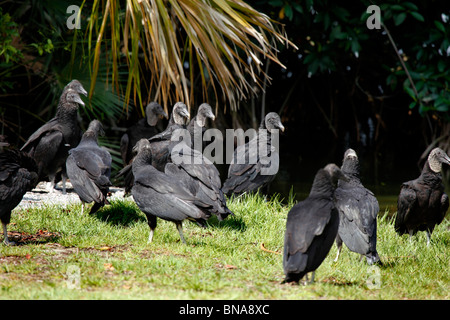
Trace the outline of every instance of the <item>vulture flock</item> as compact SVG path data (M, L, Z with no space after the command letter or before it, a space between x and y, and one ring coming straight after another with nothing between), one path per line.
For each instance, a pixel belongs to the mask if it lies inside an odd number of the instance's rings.
M152 241L158 218L173 222L178 230L181 241L186 244L182 226L184 220L189 220L202 227L206 227L206 221L214 215L220 221L234 215L227 206L227 196L260 191L274 179L276 172L267 173L268 166L279 164L278 150L272 144L272 133L285 130L279 116L273 112L267 114L256 134L247 144L236 146L226 179L222 184L219 172L213 163L203 155L195 141L197 133L205 133L207 119L216 120L208 103L201 104L192 120L187 107L182 101L175 104L169 117L158 103L152 102L146 107L146 117L128 129L119 142L124 167L117 175L123 177L126 194L131 195L137 205L147 218L150 229L148 241ZM82 203L82 213L87 203L93 203L89 213L94 213L109 203L107 198L111 182L111 154L98 144L98 137L104 134L103 124L96 119L90 122L87 130L83 134L77 119L79 105L85 106L80 96L88 94L79 81L73 79L64 89L60 98L55 117L36 130L20 149L10 146L5 136L0 136L0 213L5 245L14 245L8 238L7 225L10 221L12 211L20 202L26 192L31 190L41 181L48 181L48 192L54 192L57 175L61 174L63 193L66 193L66 178L70 180ZM376 196L361 183L358 156L354 150L348 148L344 155L341 168L332 163L317 171L308 197L294 205L288 212L284 236L283 265L285 276L283 283L297 283L311 271L313 281L315 271L325 259L335 242L338 250L336 262L344 242L349 250L365 257L368 264L382 264L377 251L377 218L379 207ZM419 177L402 184L398 200L398 212L395 218L395 231L400 235L407 234L411 237L419 231L426 231L429 246L433 229L444 220L450 201L444 190L441 173L443 164L450 165L450 157L439 147L431 151ZM181 129L185 129L190 139L180 141L172 138ZM169 119L167 127L158 131L158 119ZM249 147L253 143L263 146L263 151ZM180 157L191 161L178 161Z

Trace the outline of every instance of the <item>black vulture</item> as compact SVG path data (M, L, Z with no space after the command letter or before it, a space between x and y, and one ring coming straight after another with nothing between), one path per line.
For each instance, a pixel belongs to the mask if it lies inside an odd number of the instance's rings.
M159 131L156 126L160 118L168 118L168 117L161 105L156 102L152 102L147 105L145 112L146 118L140 120L132 126L128 128L125 134L121 138L120 146L121 156L125 167L133 157L132 149L137 142L142 138L150 138L159 133Z
M73 186L75 191L79 196L83 204L82 209L83 213L85 203L95 202L89 213L93 214L104 205L109 203L106 198L111 185L110 178L112 159L110 153L105 149L98 146L98 138L99 134L104 136L103 125L97 120L91 121L78 146L70 150L66 163L67 174Z
M164 131L156 135L149 139L151 148L152 156L152 164L158 171L164 172L165 165L170 161L170 145L173 144L171 140L173 134L175 130L180 129L186 129L186 122L190 117L189 112L186 105L181 102L177 102L174 106L171 115L168 126Z
M77 80L74 80L67 85L62 94L57 109L56 116L50 120L31 135L21 149L26 152L35 159L38 169L39 181L43 181L47 176L50 182L50 192L52 192L55 185L55 177L58 172L62 170L63 188L63 193L66 193L65 182L66 178L65 169L65 164L68 154L68 150L77 146L80 141L82 133L77 120L78 104L85 105L78 94L88 94Z
M210 105L206 103L202 103L199 107L196 116L192 118L187 127L188 130L191 136L191 147L200 152L202 152L206 144L204 143L203 139L203 135L206 129L206 122L208 118L213 121L215 120L215 116L213 113Z
M289 212L287 217L285 237L284 241L283 264L284 272L286 276L283 283L294 282L298 283L301 278L309 272L313 272L311 283L314 279L314 273L323 261L329 252L337 235L339 223L339 214L334 203L334 193L339 179L349 180L335 164L329 164L317 172L313 182L311 190L307 198L293 206Z
M444 190L444 186L442 182L442 163L450 165L450 158L441 148L436 148L431 151L419 177L417 179L405 182L402 184L397 204L398 208L397 215L395 221L395 230L400 235L409 234L410 238L419 231L426 231L427 235L427 245L430 244L431 235L436 225L440 224L443 220L449 206L449 199Z
M221 189L221 182L219 172L212 162L208 159L200 152L193 149L186 144L185 141L177 142L177 150L171 148L171 162L166 164L165 169L165 173L176 180L197 199L210 206L199 208L217 216L220 221L224 219L230 214L234 215L227 206L225 197Z
M279 158L278 151L272 144L271 137L271 133L279 129L284 132L284 128L277 113L271 112L266 115L265 120L260 127L257 134L252 140L245 144L237 147L234 152L233 159L229 167L228 176L222 187L222 191L228 195L254 191L266 186L274 179L278 170ZM264 146L265 150L261 150L260 146ZM265 170L271 171L265 174Z
M205 222L211 215L204 211L198 208L210 206L197 199L185 189L179 180L159 171L151 165L152 161L152 153L149 141L144 138L137 143L135 147L138 152L132 163L132 168L135 182L132 188L131 193L137 205L144 213L147 217L150 229L149 242L151 242L157 223L157 217L175 223L182 242L186 243L183 235L182 226L182 222L185 220L195 221L200 226L205 227Z
M164 172L165 164L170 161L170 146L174 144L171 140L172 134L176 129L186 129L185 123L190 116L186 106L183 102L178 102L174 105L168 125L164 131L148 139L151 143L152 155L152 165L161 172ZM132 169L132 159L129 164L124 167L118 174L117 177L123 176L125 181L124 183L125 187L125 195L129 194L133 185L134 179Z
M0 219L2 223L5 244L10 245L14 245L14 242L9 241L7 233L7 224L9 224L11 216L11 212L21 201L25 193L33 188L36 184L38 179L37 168L35 161L26 153L13 148L7 148L8 144L5 142L0 142Z
M356 153L353 149L348 149L345 153L341 170L349 179L349 181L340 180L337 188L335 192L335 205L339 212L339 228L336 240L338 251L335 261L337 261L344 242L350 250L366 257L367 262L371 265L375 263L381 263L376 249L377 237L377 217L379 210L379 205L377 200L373 193L364 187L360 180L360 169L358 157Z

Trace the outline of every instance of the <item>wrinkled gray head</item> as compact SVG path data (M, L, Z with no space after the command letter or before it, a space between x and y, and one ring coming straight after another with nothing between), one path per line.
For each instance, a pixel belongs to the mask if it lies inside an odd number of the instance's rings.
M355 151L353 149L349 148L349 150L348 148L344 154L344 160L347 159L351 158L355 158L358 159L357 155Z
M142 138L144 139L140 139L133 148L133 152L135 153L139 153L144 150L151 150L150 147L150 142L147 140L149 139Z
M78 93L87 96L87 92L82 85L78 80L74 79L66 85L66 89L70 89L74 90Z
M84 106L85 105L77 91L76 91L72 89L68 89L66 92L65 97L65 101L68 102L72 103L76 103L80 104Z
M185 104L181 102L177 102L174 106L172 112L172 118L175 123L179 125L184 125L186 122L190 117L189 112L186 105Z
M336 164L332 163L330 163L324 167L324 169L328 174L330 178L330 180L334 187L336 187L338 183L338 180L349 181L349 179L341 170Z
M204 127L206 123L206 119L209 118L213 121L215 120L215 115L213 114L211 106L207 103L204 103L199 106L199 107L196 118L197 125L201 127Z
M164 118L168 119L168 115L165 112L162 106L156 102L150 102L147 106L145 111L146 113L147 122L150 126L154 126L157 124L158 120Z
M359 178L359 174L360 170L358 157L356 153L353 149L349 148L344 154L343 163L341 167L341 169L344 173L345 174L350 176L353 177Z
M88 128L86 132L92 132L96 135L104 136L105 134L102 123L99 121L95 119L90 122Z
M280 129L283 133L285 129L281 122L281 120L279 116L276 112L269 112L265 117L265 125L266 129L270 131L276 129Z
M443 163L449 165L450 165L450 158L446 153L445 151L440 148L434 148L430 153L428 157L428 162L431 170L437 173L441 172L442 170L442 165Z

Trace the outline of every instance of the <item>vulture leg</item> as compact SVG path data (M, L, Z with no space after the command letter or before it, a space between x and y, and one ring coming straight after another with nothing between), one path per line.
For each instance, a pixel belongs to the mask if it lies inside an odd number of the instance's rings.
M336 237L337 253L336 258L335 256L334 262L337 262L341 251L342 250L342 246L343 242L339 235L339 233Z
M47 189L48 193L53 193L55 190L55 185L56 187L55 180L55 175L51 175L47 176L49 177L49 182L47 184Z
M65 172L64 171L61 175L62 181L62 192L65 196L66 192L66 187L67 177Z
M3 231L4 237L4 243L7 245L15 245L15 242L11 241L10 242L8 237L7 230L7 224L2 222Z
M310 284L314 283L315 273L315 271L312 272L311 281L308 283Z
M409 237L410 245L412 243L413 231L414 230L410 230L409 233Z
M150 226L150 231L148 239L148 243L151 243L153 238L154 233L154 229L155 231L157 225L157 221L156 216L154 216L150 214L146 214L148 222L149 228Z
M182 225L181 223L176 223L176 226L180 236L181 241L185 244L186 244L186 242L183 234Z
M431 237L431 232L428 228L426 231L427 237L427 247L431 246L430 245Z
M154 229L150 229L150 231L147 243L151 243L153 238L154 233Z

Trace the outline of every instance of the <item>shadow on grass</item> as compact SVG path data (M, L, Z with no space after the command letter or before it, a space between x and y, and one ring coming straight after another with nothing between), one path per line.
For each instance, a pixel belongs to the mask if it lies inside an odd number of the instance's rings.
M120 200L118 201L111 202L111 205L107 205L93 215L98 219L116 226L122 226L126 227L132 225L137 222L143 222L148 223L146 218L137 207L129 203Z
M242 217L229 215L226 219L222 220L224 221L219 221L216 216L212 216L208 221L208 225L214 228L227 228L242 232L246 231L247 227Z

